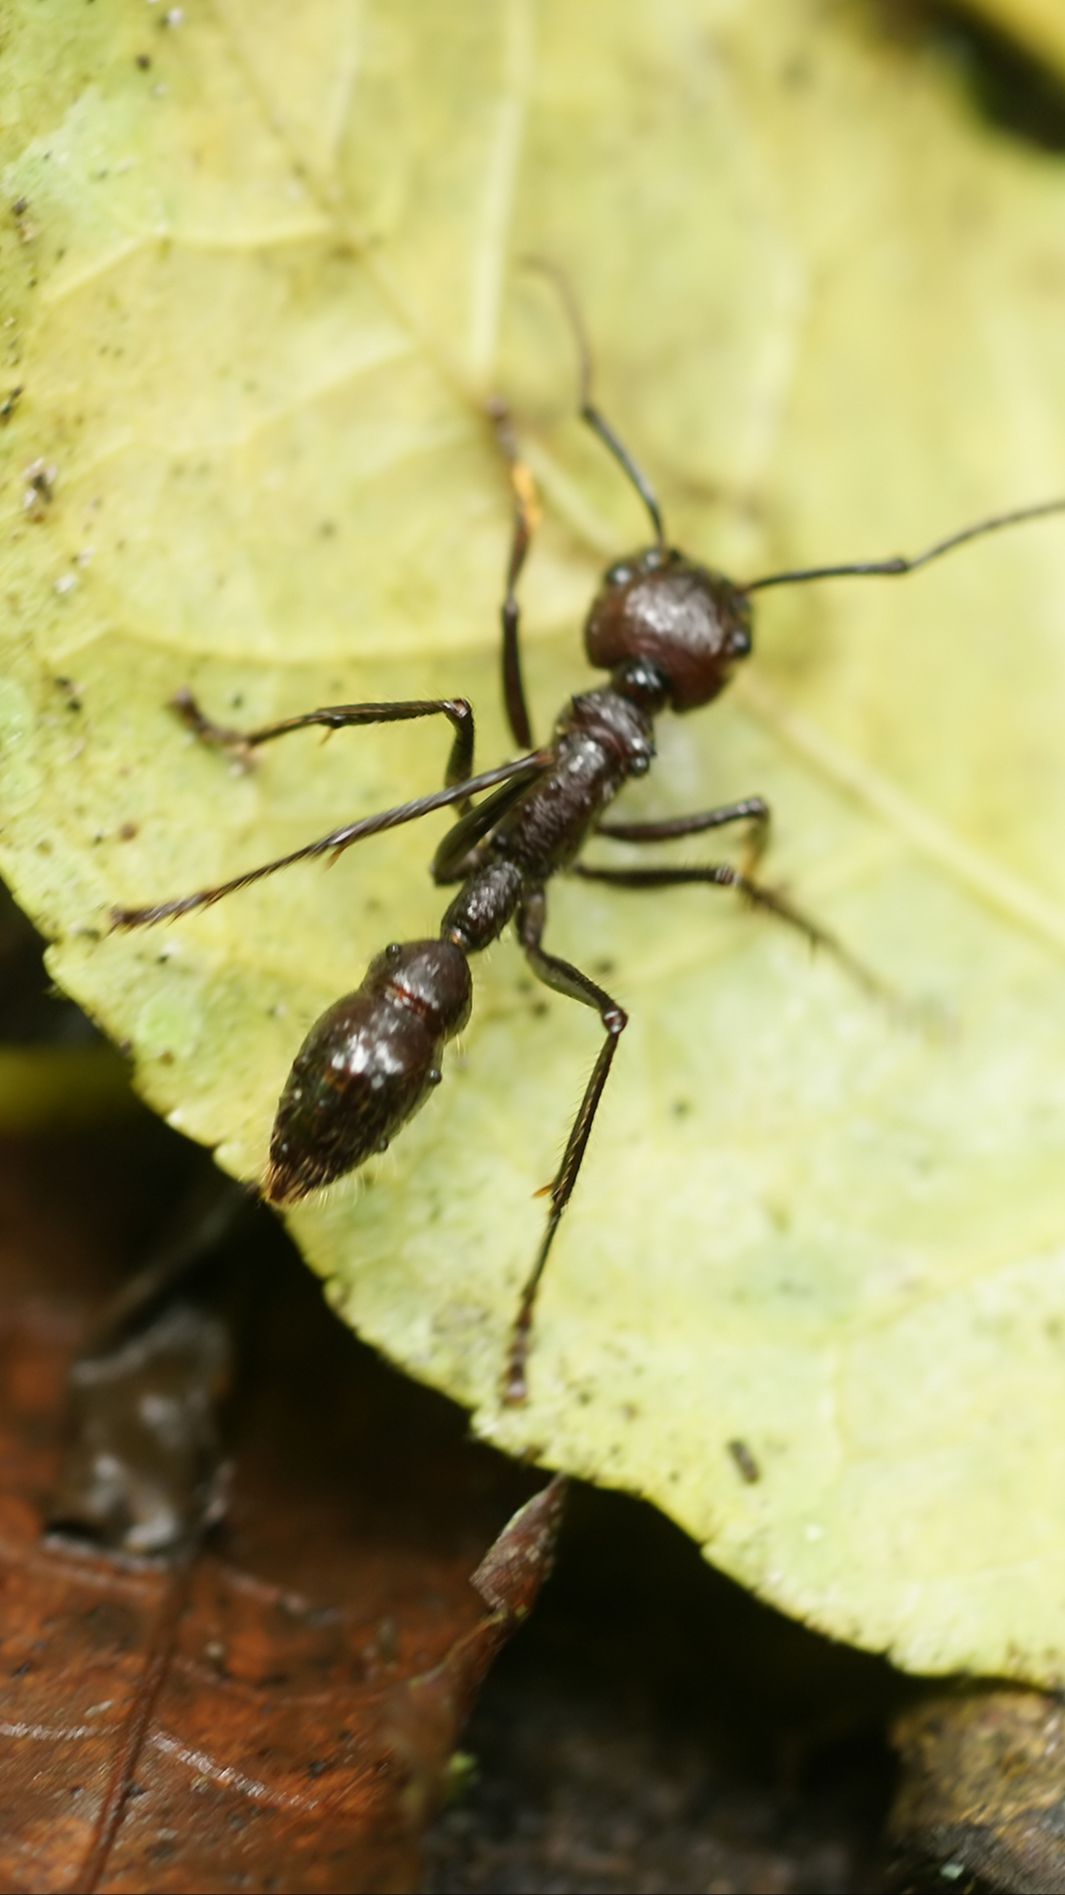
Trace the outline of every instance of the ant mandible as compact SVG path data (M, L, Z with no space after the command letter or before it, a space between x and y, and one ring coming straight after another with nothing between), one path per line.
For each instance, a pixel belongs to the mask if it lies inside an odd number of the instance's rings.
M650 516L652 543L607 567L586 619L583 642L591 665L609 673L608 683L569 700L545 745L534 748L522 673L517 587L541 512L531 474L521 458L507 406L493 401L487 411L507 465L514 502L514 523L501 616L503 697L510 729L523 754L491 771L474 775L474 711L464 698L330 706L243 733L216 725L184 691L173 705L202 740L241 753L307 727L342 728L444 715L455 730L442 789L336 829L318 840L206 890L155 905L113 910L113 926L132 930L201 909L295 862L340 854L357 841L452 806L460 815L435 852L430 870L437 885L458 885L435 938L391 944L373 959L359 987L330 1006L307 1034L280 1096L261 1190L271 1205L290 1205L382 1152L440 1082L443 1047L468 1023L472 1004L470 957L498 939L511 919L533 974L549 988L597 1012L605 1035L555 1174L543 1238L522 1292L507 1351L503 1400L519 1404L527 1395L527 1363L536 1297L559 1223L574 1189L627 1017L620 1003L584 971L544 948L548 882L561 871L628 890L702 884L731 888L838 956L870 988L878 984L829 934L750 874L765 844L770 811L758 795L692 814L655 821L608 821L603 814L629 780L647 773L655 754L654 719L666 709L682 714L712 703L752 647L751 594L770 588L850 576L903 576L985 533L1065 510L1062 498L987 517L937 542L916 557L785 570L739 584L670 546L653 488L592 399L591 352L565 280L557 282L577 341L581 416L631 481ZM750 827L745 869L726 864L640 868L591 865L579 859L590 837L647 845L742 823Z

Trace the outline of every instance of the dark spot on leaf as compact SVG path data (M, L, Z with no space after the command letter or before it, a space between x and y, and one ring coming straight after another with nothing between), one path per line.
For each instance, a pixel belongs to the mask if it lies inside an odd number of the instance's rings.
M756 1458L746 1442L737 1437L726 1442L727 1450L743 1480L748 1484L755 1484L761 1479L761 1468Z
M780 70L781 83L790 90L798 91L806 89L812 82L814 77L814 68L810 60L803 55L798 55L787 60Z
M57 468L40 457L28 464L24 471L23 507L27 517L36 522L41 521L54 500L57 478Z

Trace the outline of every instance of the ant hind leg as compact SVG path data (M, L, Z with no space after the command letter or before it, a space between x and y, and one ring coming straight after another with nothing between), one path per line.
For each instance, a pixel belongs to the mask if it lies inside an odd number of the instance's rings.
M532 971L546 986L597 1011L606 1036L584 1091L556 1175L544 1192L551 1200L544 1237L533 1266L523 1286L518 1313L510 1336L503 1399L510 1405L520 1404L527 1396L526 1368L536 1297L557 1228L574 1189L617 1047L629 1017L613 998L575 966L546 952L541 945L546 916L546 900L542 888L528 895L516 921L519 938Z
M712 864L701 867L617 868L576 864L571 872L583 878L630 890L696 885L707 885L734 889L754 906L774 916L802 934L811 947L831 954L867 994L881 1001L893 1001L896 997L889 986L846 947L841 941L777 891L769 888L729 864Z
M360 818L284 855L240 873L226 881L184 897L135 908L112 908L111 929L124 931L152 925L214 905L218 901L296 863L326 857L333 862L354 843L451 806L465 807L472 794L495 789L501 784L517 779L527 782L543 771L544 759L535 752L482 774L367 817Z

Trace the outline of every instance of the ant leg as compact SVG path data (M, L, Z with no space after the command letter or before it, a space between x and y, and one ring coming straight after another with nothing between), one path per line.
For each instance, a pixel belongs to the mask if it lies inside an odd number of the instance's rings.
M332 861L358 840L402 825L454 804L463 806L472 794L489 790L516 777L528 782L543 772L548 758L536 751L483 774L343 826L310 843L272 861L242 873L221 884L185 897L142 908L116 908L111 911L112 930L128 930L152 924L210 906L227 896L297 862L329 855Z
M801 933L813 948L827 951L844 967L866 993L881 1000L892 998L891 991L876 973L854 956L834 934L823 928L779 893L764 886L729 864L714 864L703 867L678 867L618 869L576 864L570 872L585 879L599 881L627 889L661 888L697 884L734 888L753 905L773 915Z
M750 873L766 849L771 812L769 806L761 796L752 796L732 803L689 815L652 821L620 822L606 821L599 823L597 833L615 840L639 844L672 840L743 821L751 823L744 858L744 873Z
M470 777L473 771L475 727L472 706L463 698L355 704L325 707L247 731L225 727L208 718L189 689L180 690L170 704L189 728L207 745L225 749L247 761L257 747L289 733L317 725L327 730L406 721L443 713L453 725L454 737L445 773L445 785L451 787Z
M532 744L531 726L524 686L520 650L520 608L516 593L517 584L542 513L533 474L521 457L509 410L501 400L493 400L487 407L507 468L514 501L514 524L506 578L506 591L501 611L503 696L508 721L515 741L525 749Z
M432 860L431 871L434 881L439 885L447 885L464 879L478 864L480 845L488 839L510 809L529 788L527 778L518 776L505 783L479 804L466 811L443 838Z
M528 895L518 915L517 933L533 973L548 987L598 1011L606 1036L588 1081L556 1175L544 1193L552 1199L546 1229L535 1263L524 1285L510 1341L503 1397L508 1404L520 1404L527 1395L526 1366L536 1297L556 1230L576 1183L596 1113L621 1035L627 1024L628 1014L601 988L575 966L542 950L541 941L546 918L546 900L542 888Z

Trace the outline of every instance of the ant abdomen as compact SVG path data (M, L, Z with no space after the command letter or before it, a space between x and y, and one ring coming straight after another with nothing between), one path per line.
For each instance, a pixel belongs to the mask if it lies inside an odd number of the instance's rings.
M443 1046L468 1022L472 1000L471 974L463 951L448 939L434 939L391 945L373 959L359 988L337 1001L314 1024L300 1048L279 1101L263 1192L275 1204L293 1203L360 1166L372 1154L383 1151L439 1083Z

